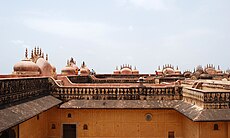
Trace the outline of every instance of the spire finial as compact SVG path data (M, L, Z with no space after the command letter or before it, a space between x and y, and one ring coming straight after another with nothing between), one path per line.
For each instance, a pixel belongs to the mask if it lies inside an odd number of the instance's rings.
M42 56L42 49L40 47L40 50L39 55Z
M28 59L28 49L26 48L25 54L25 58Z
M67 60L67 66L70 66L70 62L71 61Z
M34 55L33 50L32 48L31 55L32 60L34 56L33 53Z
M39 45L37 48L37 55L39 55Z
M37 55L36 51L37 53L37 47L35 45L34 52L35 57Z
M83 60L82 67L83 69L85 66L85 62Z

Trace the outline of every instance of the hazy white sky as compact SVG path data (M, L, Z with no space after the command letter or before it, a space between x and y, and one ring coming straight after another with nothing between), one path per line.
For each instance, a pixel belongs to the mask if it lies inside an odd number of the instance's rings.
M73 56L77 61L78 67L84 60L89 68L93 68L97 73L112 73L116 66L127 63L137 67L141 73L153 73L159 65L169 64L178 65L182 71L188 69L193 70L194 66L210 64L220 65L222 69L226 69L230 67L230 53L230 1L228 0L64 0L40 0L36 1L26 0L0 0L0 48L1 52L0 69L1 74L11 73L13 70L13 65L24 57L25 48L31 49L35 46L42 47L44 52L49 54L50 63L57 67L58 73L66 64L66 60Z

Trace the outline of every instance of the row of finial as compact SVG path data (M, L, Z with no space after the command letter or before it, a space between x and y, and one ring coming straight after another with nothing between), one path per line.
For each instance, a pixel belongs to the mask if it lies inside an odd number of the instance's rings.
M41 58L39 57L44 58L44 53L43 53L41 48L37 47L35 47L34 50L32 48L31 53L31 59L37 58ZM28 49L26 48L25 54L25 58L28 59ZM48 54L46 54L46 59L48 62Z
M170 68L175 69L173 68L175 67L170 64L165 64L164 66L163 64L163 69L168 68Z
M132 66L128 64L124 64L120 66L120 69L127 68L132 69Z
M206 68L204 69L211 68L215 69L215 66L212 64L208 64L204 67ZM219 65L217 66L218 70L220 70L220 66Z
M128 64L124 64L120 66L120 69L127 68L131 69L132 71L132 66ZM118 66L116 66L116 70L118 70ZM136 70L136 66L134 66L134 70Z
M175 67L170 64L165 64L164 66L163 64L163 69L170 68L175 69L173 68ZM180 67L176 66L176 70L179 70L179 68ZM158 70L162 69L160 67L160 66L158 66Z

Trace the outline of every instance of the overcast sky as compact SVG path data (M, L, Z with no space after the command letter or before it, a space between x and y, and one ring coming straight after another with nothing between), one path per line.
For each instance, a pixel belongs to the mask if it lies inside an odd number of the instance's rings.
M35 1L27 0L0 0L0 48L1 52L0 69L0 74L8 74L12 72L14 64L24 58L25 47L31 50L34 46L38 46L42 48L44 52L49 54L49 59L50 63L57 67L58 73L66 64L66 60L72 57L76 59L78 67L84 60L89 68L94 70L98 73L112 73L116 66L123 64L130 64L137 67L141 73L153 73L159 65L170 64L177 66L183 71L188 69L193 70L194 66L210 64L218 65L225 70L230 67L230 1L228 0L39 0Z

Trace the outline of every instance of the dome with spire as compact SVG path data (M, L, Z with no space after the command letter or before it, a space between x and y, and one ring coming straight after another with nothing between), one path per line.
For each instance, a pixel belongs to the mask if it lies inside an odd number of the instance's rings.
M136 67L136 65L132 71L132 74L139 74L139 72Z
M113 72L113 74L117 74L128 75L135 74L139 74L139 69L138 71L136 67L133 68L135 69L132 69L132 66L128 64L124 64L120 66L120 69L118 69L118 65L116 68Z
M43 58L38 58L36 62L36 63L39 67L41 71L41 75L44 76L53 76L54 72L53 66L45 59Z
M70 63L68 59L67 62L66 68L65 66L61 71L61 74L64 75L75 75L75 70L71 65L70 67Z
M24 59L21 61L15 64L13 68L14 70L13 74L22 75L39 75L40 73L40 68L37 66L39 65L37 65L28 58L28 50L26 49L25 55L25 59Z
M132 67L131 66L126 64L126 65L121 66L121 68L120 73L125 75L129 75L132 74Z
M216 69L215 71L215 66L213 64L209 64L204 68L204 72L207 74L213 75L217 74Z
M180 75L181 74L181 70L180 72L178 65L175 71L175 74Z
M80 75L83 76L88 76L90 73L90 71L86 65L84 61L83 60L83 64L81 66L80 71Z
M76 62L71 56L70 60L67 60L67 65L61 70L61 74L64 75L78 75L79 68L78 67L76 64Z
M75 69L75 73L77 76L79 68L78 67L76 64L76 61L71 57L70 61L69 62L70 66L74 68Z
M223 74L223 72L220 68L219 64L218 66L218 69L216 70L217 74Z
M174 68L171 64L170 64L163 66L163 74L166 75L170 75L175 73Z
M28 50L26 49L25 59L20 62L16 63L14 67L14 71L13 74L17 74L32 75L48 76L52 76L55 77L56 73L56 68L49 63L48 60L48 55L47 53L45 58L41 48L37 47L35 47L35 48L31 50L31 56L32 57L28 58Z
M120 70L118 68L118 66L117 66L113 73L114 74L120 74Z

